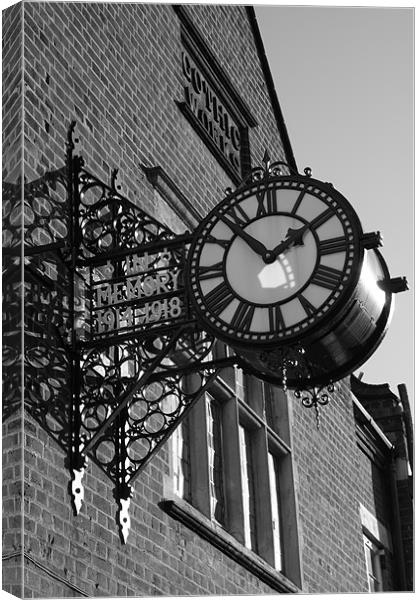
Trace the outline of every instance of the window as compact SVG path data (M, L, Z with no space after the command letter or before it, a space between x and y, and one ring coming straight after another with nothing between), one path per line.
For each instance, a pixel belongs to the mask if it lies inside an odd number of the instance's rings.
M225 372L196 404L173 438L174 493L185 500L214 526L218 526L243 546L245 552L253 552L267 563L268 568L281 573L296 585L300 585L300 570L295 499L288 419L288 398L284 391L244 375L240 369L236 368Z
M245 546L251 549L256 549L255 523L255 509L254 472L252 462L252 457L250 437L250 432L246 430L242 425L239 429L240 455L241 475L241 484L242 499L244 518L244 530Z
M392 537L390 532L384 524L366 507L360 504L360 515L362 528L365 559L368 583L370 592L385 591L389 590L389 573L387 569L389 558L392 554Z
M269 477L270 490L271 510L273 534L274 566L278 570L282 570L282 559L281 540L282 538L280 512L280 496L277 461L273 454L269 453L268 457Z
M208 423L208 460L209 480L210 502L210 516L222 525L224 521L224 505L223 482L223 466L222 443L221 413L221 409L216 401L207 395L206 399Z
M188 456L189 438L189 429L187 421L184 419L176 429L173 435L173 451L172 455L173 461L174 490L176 494L185 499L190 501L190 464Z
M366 566L369 588L369 592L378 592L383 591L381 557L384 553L383 549L381 549L365 534L363 535L364 545Z

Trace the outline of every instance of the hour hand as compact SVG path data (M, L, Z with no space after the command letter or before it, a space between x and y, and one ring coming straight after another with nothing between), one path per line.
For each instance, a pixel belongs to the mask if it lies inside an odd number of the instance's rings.
M290 228L287 232L286 238L272 250L270 254L275 257L279 256L283 252L288 249L292 245L303 245L303 235L308 227L309 225L306 224L301 227L297 229Z
M289 228L286 235L286 239L290 239L293 240L293 245L303 245L303 235L306 229L306 225L297 229L295 229Z
M263 243L253 237L249 234L239 225L222 216L221 221L225 223L231 230L244 240L251 249L263 258L269 254L268 250Z

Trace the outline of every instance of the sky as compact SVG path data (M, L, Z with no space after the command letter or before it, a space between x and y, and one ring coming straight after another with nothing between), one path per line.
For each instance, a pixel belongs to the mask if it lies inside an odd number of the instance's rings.
M310 165L314 178L329 182L348 199L358 214L365 232L380 230L384 240L381 251L387 263L391 277L407 276L411 290L396 295L394 312L387 335L375 353L355 374L363 373L363 381L374 384L388 383L396 394L398 384L406 384L411 403L414 399L414 141L413 9L397 8L302 6L266 6L259 4L255 8L264 45L280 104L299 171Z

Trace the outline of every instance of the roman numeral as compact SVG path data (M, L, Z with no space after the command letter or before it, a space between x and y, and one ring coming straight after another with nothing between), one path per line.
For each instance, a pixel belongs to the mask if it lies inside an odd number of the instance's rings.
M342 272L329 266L319 265L317 270L311 281L314 284L331 290L335 289L339 283L342 277Z
M332 208L327 208L326 210L321 213L312 221L310 225L312 229L316 229L319 227L331 218L334 214L334 212L330 209Z
M205 240L207 244L208 243L212 243L220 245L223 248L227 248L230 242L230 240L223 240L215 238L214 236L208 235Z
M280 330L285 328L285 324L283 316L281 310L281 306L275 305L277 306L272 306L268 307L269 325L270 331L274 332L278 332Z
M348 242L345 236L340 237L332 238L325 240L319 241L319 249L320 255L325 255L340 252L346 251Z
M291 211L292 216L293 215L296 214L297 211L307 191L306 186L300 193Z
M231 325L233 328L245 331L249 331L252 321L255 309L254 306L243 304L245 303L240 303L235 312L233 316L231 321Z
M277 189L269 189L263 191L256 194L258 202L257 212L256 216L258 217L269 214L273 214L277 213ZM266 199L266 206L264 203Z
M241 204L237 204L230 208L225 214L225 215L220 217L222 221L229 225L229 218L236 224L240 226L243 226L249 222L249 217L240 205Z
M199 266L198 273L199 278L201 281L204 280L223 276L223 265L222 261L209 266Z
M264 191L258 192L256 193L257 201L258 201L257 212L256 216L258 217L267 214L267 212L264 203L266 190L262 190Z
M315 311L316 313L316 309L309 301L306 297L301 294L300 293L297 297L299 300L301 304L307 315L307 316L311 316Z
M210 312L217 314L220 314L224 309L228 307L230 303L234 300L234 296L229 288L227 287L226 282L223 281L213 289L205 295L205 301Z

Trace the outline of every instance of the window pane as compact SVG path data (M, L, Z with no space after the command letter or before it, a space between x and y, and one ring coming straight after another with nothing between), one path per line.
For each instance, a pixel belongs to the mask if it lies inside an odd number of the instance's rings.
M186 418L178 425L173 434L173 462L174 484L174 490L177 495L189 501L191 500L190 485L190 471L189 448L189 432L188 419Z
M280 502L279 491L278 473L277 460L272 454L268 454L268 458L270 493L271 508L273 532L274 562L274 567L278 570L282 569L281 538Z
M279 429L280 425L278 415L278 403L280 402L280 398L278 396L274 396L273 390L271 384L265 383L263 388L264 408L265 419L267 424L274 432L278 434L280 433Z
M364 536L365 559L368 579L369 592L375 592L382 591L382 578L379 547L365 535Z
M241 471L242 489L242 495L244 518L244 530L245 546L256 551L255 518L255 503L254 484L252 464L252 457L250 439L250 433L244 429L241 425L239 428L240 450Z
M218 403L214 400L207 396L208 426L208 445L209 467L209 475L210 505L211 517L221 524L224 524L224 500L223 477L222 442L221 409Z

